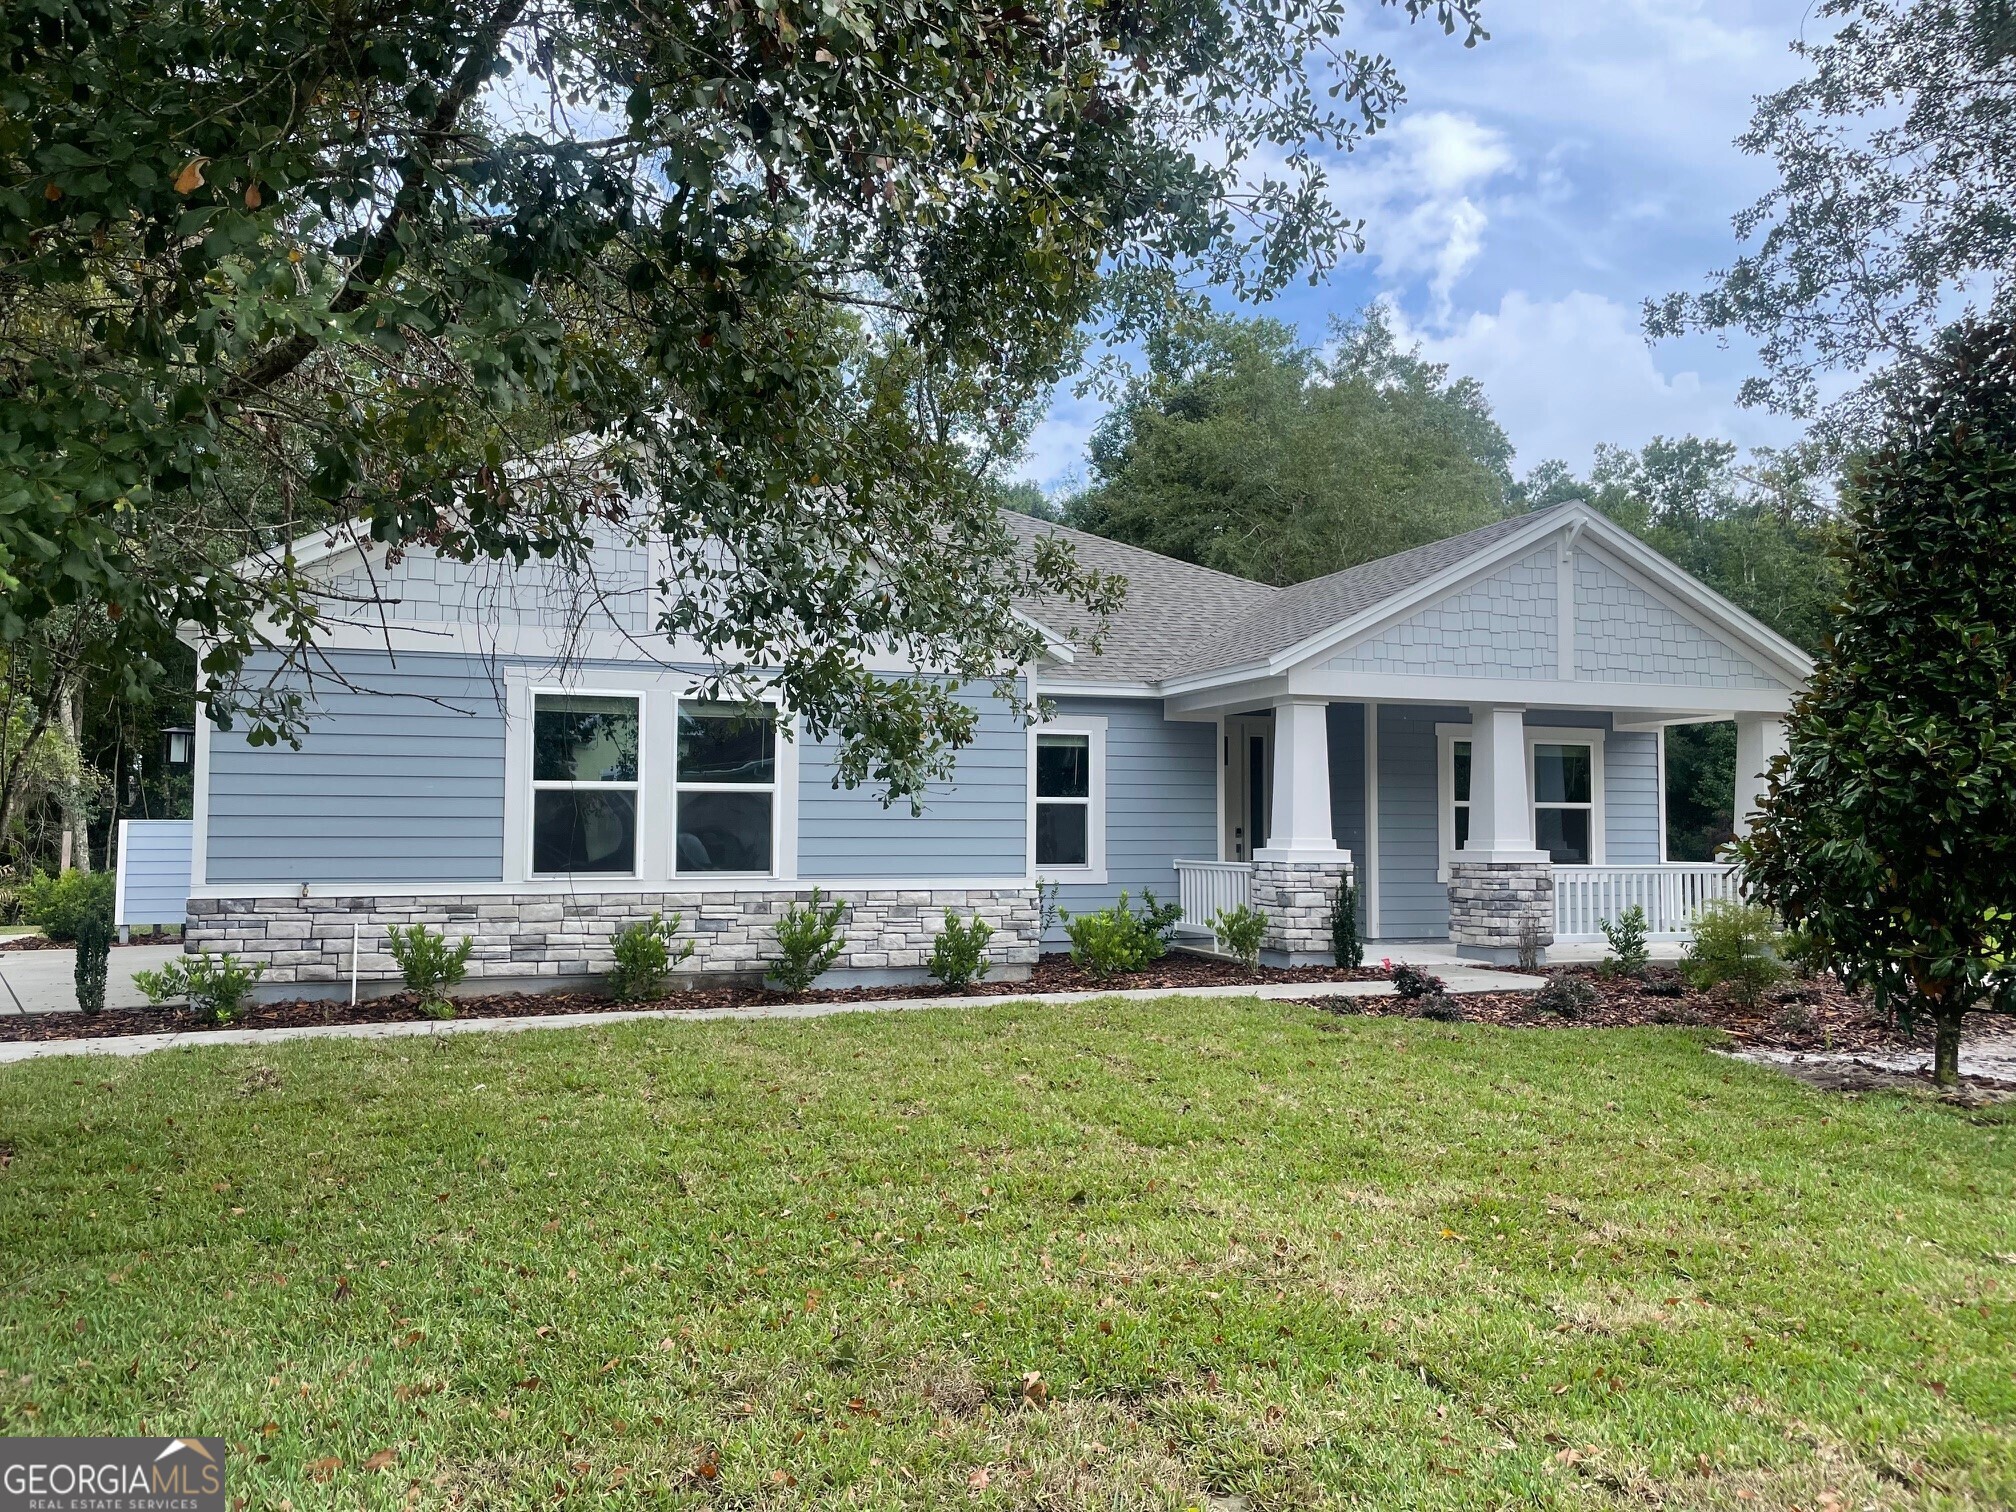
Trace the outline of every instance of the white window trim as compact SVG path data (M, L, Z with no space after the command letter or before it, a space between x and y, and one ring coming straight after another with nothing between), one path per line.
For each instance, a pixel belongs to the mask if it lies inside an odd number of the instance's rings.
M1601 727L1585 726L1566 727L1526 726L1525 735L1530 824L1535 824L1535 747L1544 744L1578 744L1590 747L1592 788L1590 866L1606 865L1606 790L1604 753L1607 731ZM1470 723L1438 723L1437 789L1438 881L1447 884L1454 847L1454 808L1453 751L1457 741L1471 741L1474 729Z
M566 893L647 888L658 891L695 893L746 888L755 882L795 882L798 878L798 817L799 749L793 726L779 710L773 807L772 871L768 874L679 872L675 869L677 712L681 699L700 699L694 673L665 668L597 669L577 681L553 674L551 669L519 666L505 669L504 874L500 882L521 891ZM531 719L534 693L641 697L636 871L627 877L617 873L534 874L531 869ZM776 704L776 698L759 693L757 701ZM649 753L667 752L662 761Z
M1029 727L1027 750L1027 810L1026 814L1027 860L1030 876L1070 885L1105 885L1108 881L1106 845L1106 773L1108 720L1102 716L1061 715ZM1087 866L1038 868L1036 853L1037 805L1037 736L1059 734L1088 736L1089 776Z
M643 690L583 686L575 687L533 686L528 700L525 738L528 749L524 775L527 793L526 818L520 857L526 879L544 882L563 882L575 877L638 878L643 872L648 803L647 790L651 744ZM537 779L530 758L530 742L539 697L617 698L635 704L638 718L638 742L635 778L628 782L562 781ZM628 791L633 797L633 868L627 872L602 870L576 873L538 873L533 868L534 827L531 821L537 793L541 791Z

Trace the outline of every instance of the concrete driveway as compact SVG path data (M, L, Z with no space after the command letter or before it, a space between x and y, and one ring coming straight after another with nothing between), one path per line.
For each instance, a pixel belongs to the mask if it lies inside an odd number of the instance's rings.
M0 1015L75 1008L74 980L75 952L69 949L0 952ZM132 984L134 971L156 968L181 954L181 945L174 944L114 946L109 959L106 1007L127 1008L146 1006L146 997Z

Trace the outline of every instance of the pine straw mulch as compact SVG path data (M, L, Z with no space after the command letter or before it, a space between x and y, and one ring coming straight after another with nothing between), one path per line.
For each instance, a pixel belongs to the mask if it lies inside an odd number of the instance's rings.
M1745 1006L1720 989L1705 992L1692 987L1670 966L1652 966L1642 979L1607 975L1590 966L1565 966L1547 974L1573 976L1591 984L1598 1000L1571 1019L1540 1010L1532 992L1465 994L1453 998L1465 1021L1517 1028L1599 1028L1680 1025L1715 1028L1743 1047L1815 1053L1845 1053L1930 1047L1928 1026L1920 1025L1915 1035L1906 1035L1888 1016L1879 1013L1869 995L1849 992L1831 975L1786 982L1766 992L1756 1008ZM1413 1013L1413 1005L1393 997L1333 998L1298 1000L1325 1011L1344 1015L1399 1016Z
M227 1027L203 1024L185 1007L107 1009L89 1017L69 1010L0 1016L0 1041L44 1041L166 1033L200 1033L215 1028L248 1029L422 1021L418 997L399 993L350 1004L343 1000L296 1000L252 1005ZM682 990L648 1002L619 1003L598 992L498 993L455 997L458 1019L529 1018L615 1010L686 1011L784 1005L943 998L952 995L936 983L811 990L796 994L768 990L754 984ZM1160 989L1201 986L1253 986L1381 979L1385 973L1374 967L1259 968L1250 972L1231 961L1178 952L1142 971L1101 977L1084 970L1062 953L1045 954L1022 981L983 979L962 995L970 997L1025 997L1034 993Z

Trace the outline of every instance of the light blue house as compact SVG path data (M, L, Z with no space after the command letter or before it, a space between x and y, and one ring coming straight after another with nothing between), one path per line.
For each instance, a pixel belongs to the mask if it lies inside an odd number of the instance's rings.
M1630 903L1645 906L1656 934L1681 934L1690 910L1730 887L1726 867L1669 864L1664 853L1662 732L1676 723L1734 719L1739 731L1738 815L1747 814L1809 664L1800 651L1582 504L1565 504L1287 589L1273 589L1074 532L1081 561L1128 577L1129 599L1096 656L1055 635L1055 653L1027 675L1056 714L1034 729L986 697L977 739L920 814L835 785L832 747L790 735L774 708L755 716L693 697L699 658L653 634L656 576L647 546L606 545L586 583L543 567L463 566L430 554L324 540L295 548L330 588L328 659L344 676L312 690L313 723L301 749L259 747L205 726L198 747L187 944L265 960L269 991L342 990L355 969L365 988L393 977L384 928L416 920L476 939L472 977L493 984L576 980L606 967L611 929L656 910L681 914L702 972L754 970L770 952L776 912L817 885L851 905L838 981L918 974L946 908L988 916L1003 972L1024 970L1040 950L1039 883L1055 882L1067 911L1102 905L1123 889L1179 898L1197 930L1220 907L1249 900L1269 913L1272 960L1328 960L1329 903L1344 875L1355 877L1363 934L1376 942L1449 940L1467 955L1502 961L1521 945L1589 937ZM1025 534L1059 528L1014 516Z

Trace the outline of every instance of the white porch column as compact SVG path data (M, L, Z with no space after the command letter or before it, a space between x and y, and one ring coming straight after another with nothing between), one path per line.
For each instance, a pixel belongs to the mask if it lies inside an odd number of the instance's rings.
M1553 939L1554 899L1551 857L1535 847L1523 706L1477 705L1472 708L1468 838L1464 849L1451 859L1449 870L1449 937L1460 956L1509 965L1527 954L1538 960Z
M1739 835L1745 833L1759 810L1767 788L1765 773L1773 758L1787 749L1786 721L1781 715L1739 714L1735 721L1737 737L1735 758L1734 827Z
M1332 959L1330 913L1339 888L1352 874L1352 855L1336 845L1331 808L1327 699L1283 698L1274 703L1272 814L1266 844L1253 852L1252 904L1269 917L1263 957L1270 964L1289 966L1328 964Z
M1264 847L1255 851L1255 860L1332 860L1344 854L1337 849L1332 818L1329 769L1327 699L1291 698L1276 701L1273 752L1273 792L1270 830Z
M1472 708L1470 830L1463 856L1466 860L1528 864L1549 859L1534 849L1531 793L1529 788L1523 707L1489 705Z

